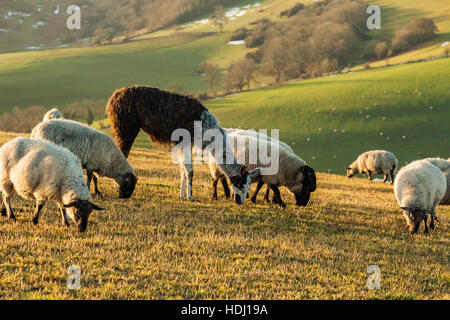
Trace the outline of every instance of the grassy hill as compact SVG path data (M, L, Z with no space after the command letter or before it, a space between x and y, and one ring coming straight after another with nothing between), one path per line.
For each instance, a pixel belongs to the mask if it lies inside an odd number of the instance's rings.
M394 197L391 185L356 178L350 180L338 175L318 174L318 188L307 208L296 208L293 196L282 189L288 207L284 210L260 201L255 205L248 201L241 207L225 200L221 194L218 201L210 200L210 178L206 165L196 165L194 192L197 203L178 199L178 166L170 163L170 153L134 148L129 159L140 177L133 198L128 200L117 199L110 179L99 180L103 196L94 201L108 209L91 215L87 233L79 234L73 225L68 229L60 225L60 217L55 204L50 203L43 209L39 227L31 223L32 202L15 197L13 203L18 219L16 223L0 217L0 265L2 272L0 283L0 298L19 299L314 299L448 299L449 279L448 260L450 207L439 207L437 212L441 221L430 235L419 234L412 236L408 233ZM71 264L81 267L81 288L78 292L66 289L67 269ZM366 288L367 268L377 264L381 270L381 289L373 291ZM0 133L0 145L17 135L9 133Z
M249 127L259 129L280 128L280 138L291 145L307 162L320 171L339 173L344 173L346 167L362 152L373 149L386 149L396 153L401 165L408 161L429 156L441 156L446 158L450 156L450 141L447 136L450 125L450 85L448 81L450 74L450 58L417 64L410 64L311 80L246 92L238 95L208 101L207 105L220 120L224 127Z

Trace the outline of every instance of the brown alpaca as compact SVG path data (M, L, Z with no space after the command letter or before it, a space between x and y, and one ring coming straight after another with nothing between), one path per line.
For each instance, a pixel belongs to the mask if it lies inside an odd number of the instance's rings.
M110 120L116 142L123 154L128 157L130 150L135 139L141 129L148 134L152 141L164 145L174 145L171 134L178 129L186 129L190 133L192 141L194 136L194 121L201 121L203 130L214 129L218 130L223 136L223 154L232 156L235 161L231 164L219 164L222 171L232 182L232 186L236 196L236 202L240 204L246 199L252 176L259 174L259 168L249 172L242 166L237 163L232 150L228 145L225 132L221 127L215 117L194 97L172 93L153 87L132 86L116 90L110 98L106 106L106 112ZM193 201L192 192L192 182L193 174L192 155L185 152L181 152L182 161L180 166L181 176L181 185L180 196L186 199L186 186L187 188L187 198ZM202 142L202 150L206 149L210 143Z

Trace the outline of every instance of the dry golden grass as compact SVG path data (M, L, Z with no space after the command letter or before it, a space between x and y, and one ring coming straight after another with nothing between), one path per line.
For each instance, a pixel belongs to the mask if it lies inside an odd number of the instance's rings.
M101 179L100 190L104 192L102 197L94 200L108 210L93 213L86 234L79 234L73 226L68 229L60 225L59 215L55 205L50 203L43 211L39 227L31 223L32 202L15 197L13 204L18 216L17 222L0 219L0 298L27 299L280 299L448 299L449 279L448 259L450 207L439 207L437 211L440 220L435 231L428 235L421 233L413 236L408 233L390 185L355 178L350 180L338 175L318 174L318 189L307 208L296 208L293 196L283 189L283 195L288 206L285 210L262 202L262 193L256 206L248 200L242 207L225 200L221 191L219 201L210 200L210 179L206 165L198 165L195 169L194 194L196 203L179 199L178 166L171 163L168 152L134 148L130 158L140 179L133 198L128 200L117 199L109 179ZM67 267L77 264L82 269L81 290L73 291L66 289ZM381 290L372 291L366 288L367 270L368 265L378 265L381 270ZM1 145L15 134L0 134Z

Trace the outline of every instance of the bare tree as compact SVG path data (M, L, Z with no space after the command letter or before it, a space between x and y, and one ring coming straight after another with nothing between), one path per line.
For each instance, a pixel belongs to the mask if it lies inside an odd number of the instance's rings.
M256 67L255 63L251 60L247 59L243 59L238 61L231 64L229 68L223 83L223 90L228 93L236 90L240 92L246 88L250 88L251 82L254 78L256 71Z
M215 21L219 26L221 34L223 31L223 25L227 23L227 18L225 14L225 10L224 6L220 5L218 6L216 6L215 11L214 18L215 16Z
M208 85L209 89L213 92L215 92L218 82L220 78L220 69L218 65L212 62L204 61L199 64L199 66L200 70L205 74L203 79L201 80Z

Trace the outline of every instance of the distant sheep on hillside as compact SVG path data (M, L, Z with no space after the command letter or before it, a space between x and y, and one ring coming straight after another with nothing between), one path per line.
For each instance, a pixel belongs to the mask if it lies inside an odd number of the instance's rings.
M44 115L43 121L45 121L53 119L63 119L63 115L62 114L57 108L54 108L50 110Z
M196 99L192 97L169 92L151 87L132 86L123 88L115 91L107 103L106 110L111 123L117 145L127 158L133 143L141 128L147 133L153 142L165 145L174 145L172 138L173 133L180 129L187 130L190 134L192 146L194 141L194 123L197 121L201 123L203 133L211 128L223 134L223 156L234 160L232 164L224 163L218 164L223 173L230 179L235 195L236 203L241 204L246 199L251 182L252 176L258 174L259 170L248 171L235 160L232 149L228 145L225 132L215 117ZM192 194L193 167L192 154L188 152L180 151L180 172L181 180L180 197L195 200ZM212 143L208 141L203 141L201 147L204 151ZM215 154L215 149L210 151Z
M120 198L130 198L136 186L137 179L131 166L117 147L113 139L104 133L75 121L55 119L39 123L32 131L31 137L47 140L67 148L80 158L83 167L87 170L88 181L87 182L88 188L92 179L94 179L95 194L99 194L95 173L101 176L105 176L113 179Z
M359 173L363 174L364 173L368 174L369 180L372 180L372 174L384 174L384 182L388 181L389 174L391 177L391 183L394 183L395 171L398 166L398 161L396 157L390 152L383 150L375 150L373 151L369 151L362 154L347 168L347 177L350 178Z
M399 205L402 210L408 226L411 233L416 233L423 220L425 225L424 231L428 233L427 216L431 215L430 228L434 230L434 220L437 219L435 215L435 210L441 201L445 194L447 186L445 177L440 169L429 162L424 160L419 160L411 163L400 170L395 181L394 188L394 192Z

